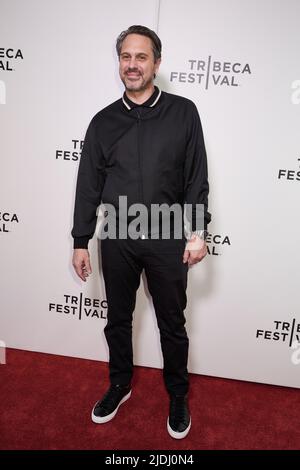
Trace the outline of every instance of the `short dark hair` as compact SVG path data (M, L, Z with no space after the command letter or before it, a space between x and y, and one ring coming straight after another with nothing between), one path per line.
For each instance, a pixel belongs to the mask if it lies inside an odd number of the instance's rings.
M157 35L154 31L145 26L139 25L131 25L128 29L121 32L118 37L116 43L116 48L119 59L120 57L121 50L124 39L130 34L138 34L146 36L150 38L152 42L152 48L154 56L154 63L161 57L161 52L162 46L161 41Z

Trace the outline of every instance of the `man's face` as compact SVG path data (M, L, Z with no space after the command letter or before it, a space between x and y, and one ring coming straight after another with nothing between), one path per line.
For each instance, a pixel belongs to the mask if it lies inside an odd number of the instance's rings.
M124 40L122 45L119 63L119 71L120 77L127 91L141 91L147 89L149 85L153 82L154 76L157 72L161 61L159 58L155 64L154 61L154 57L151 39L145 36L137 34L129 34Z

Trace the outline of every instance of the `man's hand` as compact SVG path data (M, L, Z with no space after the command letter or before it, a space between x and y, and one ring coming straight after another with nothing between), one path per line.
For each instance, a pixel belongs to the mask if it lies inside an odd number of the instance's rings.
M87 277L92 273L90 262L90 259L88 249L76 248L75 250L74 248L72 263L75 270L78 276L85 282Z
M183 261L184 263L188 262L188 265L191 266L194 264L198 263L200 261L206 256L207 252L207 246L205 240L201 239L198 235L194 235L186 244L185 250L183 256Z

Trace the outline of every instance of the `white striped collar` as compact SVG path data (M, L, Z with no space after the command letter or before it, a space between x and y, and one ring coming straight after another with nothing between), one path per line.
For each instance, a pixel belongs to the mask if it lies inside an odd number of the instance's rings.
M122 100L127 109L130 110L137 106L139 106L154 107L158 101L161 95L161 91L155 84L155 90L151 96L150 98L140 105L137 104L132 102L128 97L125 91L122 97Z

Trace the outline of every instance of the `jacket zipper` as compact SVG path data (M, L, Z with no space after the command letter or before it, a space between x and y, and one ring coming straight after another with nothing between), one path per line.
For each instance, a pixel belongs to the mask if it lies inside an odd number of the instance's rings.
M138 117L137 122L137 138L138 158L138 162L140 177L139 185L140 193L140 198L142 203L144 203L143 189L142 170L141 156L140 149L140 133L141 117L139 112L137 108L137 113ZM141 236L142 239L145 239L146 237L144 233Z
M139 111L137 110L138 119L137 120L137 134L138 132L137 138L138 158L138 163L140 175L140 180L139 185L141 202L144 203L143 191L142 172L141 154L140 151L140 131L141 117Z

